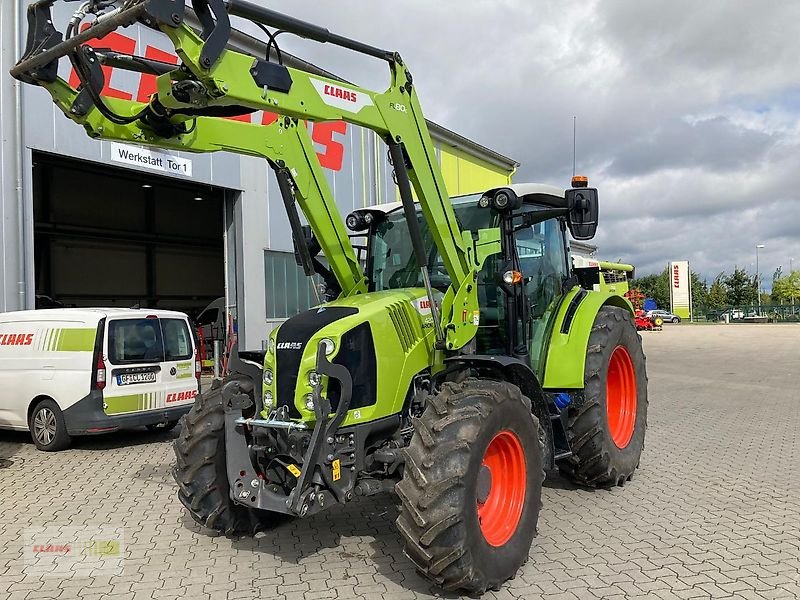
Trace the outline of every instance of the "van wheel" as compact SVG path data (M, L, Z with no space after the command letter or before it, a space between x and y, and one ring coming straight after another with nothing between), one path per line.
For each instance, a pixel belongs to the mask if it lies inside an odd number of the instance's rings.
M148 431L161 433L170 431L176 427L179 421L177 420L172 420L165 423L161 423L146 425Z
M62 412L54 400L44 399L36 405L29 418L29 428L34 443L38 449L45 451L58 451L68 448L71 442L71 438L67 431Z

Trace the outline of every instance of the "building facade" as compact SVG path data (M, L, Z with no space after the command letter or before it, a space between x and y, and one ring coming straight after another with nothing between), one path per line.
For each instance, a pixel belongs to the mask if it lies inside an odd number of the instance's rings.
M81 306L143 306L181 309L193 315L221 295L244 348L259 348L275 324L314 302L313 290L295 264L290 229L272 172L263 160L225 153L199 155L163 152L91 139L56 108L45 90L13 81L7 72L22 53L26 32L24 12L29 0L13 0L0 6L0 193L0 312L59 304ZM308 124L321 163L343 216L355 208L394 201L398 198L384 144L373 132L340 121ZM473 193L510 182L518 163L433 123L428 123L450 195ZM100 45L165 61L176 61L169 40L148 28L135 26L108 35ZM105 68L105 96L145 100L154 90L154 77ZM231 40L238 50L264 56L263 43L238 31ZM64 24L77 5L60 3L55 6L55 23ZM288 56L285 62L331 77L307 62ZM274 115L258 113L241 118L254 123L270 123ZM62 60L60 76L75 83L68 61Z

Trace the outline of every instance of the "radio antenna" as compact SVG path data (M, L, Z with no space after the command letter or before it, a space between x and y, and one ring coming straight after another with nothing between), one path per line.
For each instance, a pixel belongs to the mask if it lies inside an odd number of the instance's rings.
M576 121L577 117L573 115L573 179L576 174Z

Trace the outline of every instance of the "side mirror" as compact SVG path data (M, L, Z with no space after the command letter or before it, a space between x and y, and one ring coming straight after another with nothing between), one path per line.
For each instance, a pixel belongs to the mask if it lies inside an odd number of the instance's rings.
M569 230L574 239L582 241L591 240L595 235L598 223L598 193L596 188L575 188L566 190L565 196L569 210L568 219Z

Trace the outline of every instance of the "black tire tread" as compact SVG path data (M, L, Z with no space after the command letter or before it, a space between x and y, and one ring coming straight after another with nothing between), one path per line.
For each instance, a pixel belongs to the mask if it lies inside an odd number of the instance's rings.
M638 464L638 459L632 468L620 469L602 443L591 443L599 436L604 436L606 416L603 395L604 376L607 365L602 351L608 346L610 334L619 328L625 327L637 330L629 311L617 307L605 306L599 311L590 334L585 365L585 396L582 406L569 408L567 414L567 436L573 455L558 463L559 471L574 482L591 487L620 486L631 479ZM637 400L637 411L645 411L642 427L646 429L647 394ZM641 336L637 333L638 349L634 349L640 356L631 355L635 365L639 359L645 365L645 357L641 347ZM647 378L645 369L645 387Z
M505 402L518 402L531 411L531 401L515 386L507 382L471 378L459 383L444 383L440 392L431 398L422 416L413 420L415 434L406 450L406 476L395 486L402 505L396 524L404 543L405 553L421 574L446 590L482 594L488 589L498 588L504 581L489 581L476 563L465 542L464 509L452 500L465 486L464 480L471 455L471 446L479 435L481 420L494 410L502 410ZM438 478L434 472L437 465L440 471L445 464L447 476ZM540 432L538 442L543 453L543 438ZM537 428L541 432L535 416L531 414ZM545 478L542 470L538 484Z
M195 521L201 525L229 536L253 535L262 528L262 518L252 509L236 504L230 499L228 479L225 470L224 437L224 412L221 391L221 380L215 380L208 392L198 395L192 408L180 421L180 434L173 444L176 460L172 474L178 485L178 498Z

